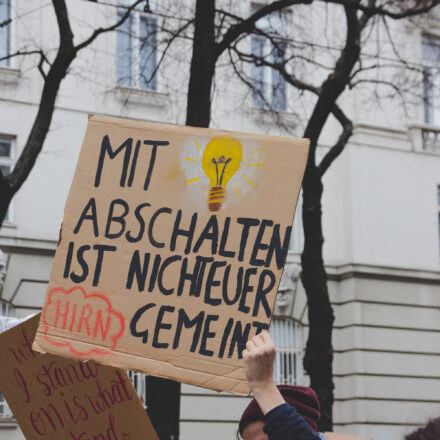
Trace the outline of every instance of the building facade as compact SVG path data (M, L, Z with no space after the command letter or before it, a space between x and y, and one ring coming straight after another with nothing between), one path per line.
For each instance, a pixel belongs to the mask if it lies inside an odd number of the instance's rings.
M343 106L356 124L349 145L325 175L323 204L324 252L331 300L336 316L334 331L335 431L384 440L397 440L432 417L440 416L440 182L440 113L437 106L440 56L440 26L434 16L427 28L409 21L399 22L395 29L411 62L423 68L424 78L419 85L423 98L407 115L393 98L378 105L362 92L351 91ZM164 56L163 3L150 1L147 8L141 7L115 32L104 34L78 55L61 86L49 134L33 171L13 201L0 234L1 314L21 317L38 312L43 304L67 194L90 113L183 124L185 120L187 84L192 45L184 38ZM278 73L265 66L249 66L247 73L255 87L251 92L222 65L218 69L214 93L212 126L224 129L300 136L302 125L292 90ZM291 249L279 291L271 331L278 347L275 376L278 383L309 384L301 364L308 331L306 295L300 281L302 238L300 199L294 226ZM12 168L25 143L37 111L43 81L37 69L38 54L0 60L0 170L6 174ZM238 420L249 399L182 385L180 428L182 440L234 438ZM0 28L0 59L23 48L42 47L50 53L59 36L51 3L40 0L0 0L0 23L11 22ZM129 2L71 0L67 1L77 43L87 37L94 28L115 22ZM0 440L24 438L4 400L0 396ZM270 52L275 62L287 56L283 44L274 47L256 35L246 41L252 53L259 55ZM260 25L265 28L287 29L295 14L287 10L286 15L272 16ZM181 2L166 9L168 15L190 13L193 2ZM243 17L260 5L244 0L235 5ZM132 375L139 394L146 393L143 376ZM330 125L324 138L332 139L338 130ZM327 151L330 140L319 147L321 156ZM339 37L336 25L329 40ZM267 107L277 111L277 118Z

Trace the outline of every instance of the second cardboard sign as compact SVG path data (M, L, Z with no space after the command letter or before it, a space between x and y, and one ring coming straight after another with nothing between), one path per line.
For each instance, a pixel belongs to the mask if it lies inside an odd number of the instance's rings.
M34 352L31 348L40 316L35 316L0 335L0 391L5 397L15 419L18 423L27 440L45 439L50 440L88 440L92 439L109 440L159 440L127 374L123 371L92 362L80 362Z

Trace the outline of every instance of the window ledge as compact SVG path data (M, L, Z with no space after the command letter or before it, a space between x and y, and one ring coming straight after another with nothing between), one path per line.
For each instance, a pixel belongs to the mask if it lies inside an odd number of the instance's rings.
M21 71L18 69L13 68L9 67L0 67L0 83L6 84L10 84L17 83L21 75Z
M5 220L1 226L1 228L16 229L17 229L17 225L10 220Z
M117 86L116 88L116 92L118 99L130 102L131 103L145 104L149 104L156 107L165 107L168 102L169 95L166 93L143 89L135 88L131 87Z
M436 125L427 123L418 122L414 122L410 124L408 124L408 129L423 129L433 131L439 131L440 133L440 125Z
M298 115L294 113L286 111L279 111L268 109L261 109L253 107L253 117L258 124L272 126L275 124L282 127L287 127L291 129L297 127L298 123Z
M0 429L14 429L18 427L16 420L14 417L0 417Z

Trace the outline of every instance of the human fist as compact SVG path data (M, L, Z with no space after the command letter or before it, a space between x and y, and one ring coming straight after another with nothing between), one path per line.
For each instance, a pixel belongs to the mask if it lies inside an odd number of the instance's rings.
M243 352L244 366L245 373L252 391L255 387L267 386L273 383L273 367L276 350L273 341L267 332L263 330L263 332L255 336L246 343L246 348Z

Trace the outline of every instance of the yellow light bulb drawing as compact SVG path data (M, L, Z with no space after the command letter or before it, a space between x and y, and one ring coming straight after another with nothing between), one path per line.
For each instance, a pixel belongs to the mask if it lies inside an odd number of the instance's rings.
M240 141L230 136L218 136L212 138L207 145L203 153L202 160L202 165L203 169L210 181L210 190L208 200L208 206L211 211L218 211L221 207L224 201L226 193L225 188L231 178L239 168L242 160L242 145Z

